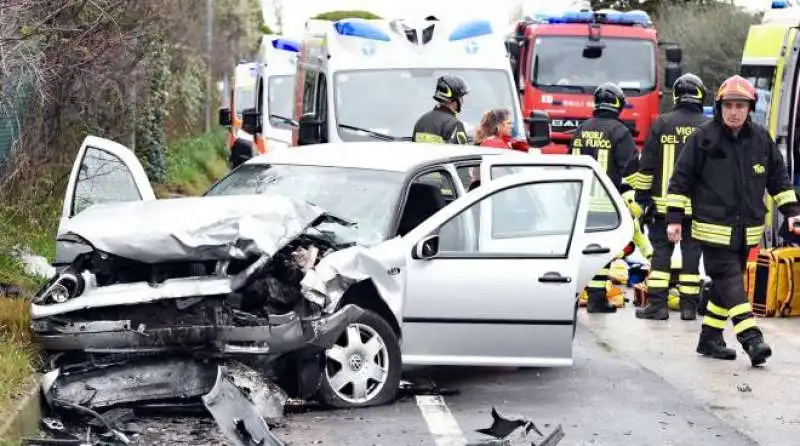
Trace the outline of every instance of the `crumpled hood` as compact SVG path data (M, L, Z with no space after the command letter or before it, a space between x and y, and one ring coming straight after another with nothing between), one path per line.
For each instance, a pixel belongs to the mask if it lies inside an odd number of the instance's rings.
M86 240L96 249L121 257L147 263L236 259L244 259L251 255L274 254L326 214L324 210L308 203L277 195L256 195L196 197L94 205L72 218L65 227L64 234L74 234Z

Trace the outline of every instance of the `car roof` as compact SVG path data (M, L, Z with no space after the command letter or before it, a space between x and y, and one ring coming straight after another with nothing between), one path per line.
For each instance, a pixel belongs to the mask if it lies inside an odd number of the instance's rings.
M504 152L498 149L467 145L401 142L368 141L364 142L343 142L319 144L292 147L255 157L246 164L287 164L355 168L401 172L406 172L420 165L433 164L455 157L462 157L500 154Z

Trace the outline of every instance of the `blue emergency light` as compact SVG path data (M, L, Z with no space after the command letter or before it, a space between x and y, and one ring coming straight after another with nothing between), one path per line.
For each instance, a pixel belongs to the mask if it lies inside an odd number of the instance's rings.
M713 108L712 106L704 106L703 108L703 112L706 117L713 118L714 113Z
M374 25L366 22L361 19L341 19L334 24L334 28L340 35L347 36L359 37L372 40L385 41L390 41L390 36Z
M300 52L300 44L298 41L287 39L277 38L272 41L272 44L275 49L293 52Z
M785 0L773 0L771 3L771 8L774 9L783 9L787 7L787 3L789 3Z
M490 22L486 20L475 20L466 22L457 27L451 34L449 38L450 41L454 41L477 37L490 34L493 32Z
M544 16L537 16L539 23L558 24L601 23L607 24L630 25L639 25L648 26L652 24L650 16L644 11L638 10L623 12L612 10L590 11L581 10L583 11L569 11L559 14Z

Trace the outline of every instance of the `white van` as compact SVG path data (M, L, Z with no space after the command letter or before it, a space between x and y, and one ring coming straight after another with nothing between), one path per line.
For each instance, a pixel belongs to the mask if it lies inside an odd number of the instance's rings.
M298 60L296 83L297 98L294 105L293 118L298 124L293 133L294 145L363 140L409 140L416 120L435 105L433 98L437 78L444 74L458 75L465 79L470 90L460 115L471 137L485 111L502 106L512 111L516 136L524 137L526 128L510 67L503 30L494 30L488 20L470 20L456 23L429 19L423 21L343 19L336 22L312 21L308 23Z

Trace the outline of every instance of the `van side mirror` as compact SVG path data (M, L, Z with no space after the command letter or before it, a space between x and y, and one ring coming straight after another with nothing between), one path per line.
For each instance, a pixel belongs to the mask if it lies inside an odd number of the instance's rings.
M546 146L551 143L550 122L549 116L546 112L538 110L534 110L526 121L528 130L527 135L528 144L532 147L540 148Z
M322 128L323 122L312 114L306 114L300 118L298 126L298 145L305 145L322 143Z
M520 46L516 39L507 39L505 42L506 49L509 54L515 59L519 57L520 50Z
M220 108L218 111L218 120L220 126L228 126L232 125L232 116L230 108Z
M242 130L247 133L253 135L259 134L262 132L261 119L261 113L254 108L244 109L242 115Z

